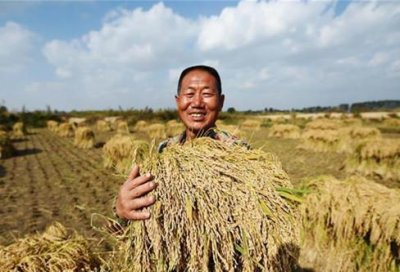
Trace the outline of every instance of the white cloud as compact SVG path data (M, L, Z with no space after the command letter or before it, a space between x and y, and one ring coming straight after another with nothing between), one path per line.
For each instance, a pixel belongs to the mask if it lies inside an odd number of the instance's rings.
M26 67L30 62L32 60L31 55L31 51L33 47L33 43L35 39L35 36L32 32L18 24L13 22L7 22L4 26L0 26L0 72L15 73L20 71Z
M398 91L400 83L399 61L400 43L400 2L352 2L340 16L334 13L332 2L320 1L244 1L233 7L225 8L220 14L208 17L188 18L178 14L160 2L147 11L140 8L132 10L118 9L110 11L104 18L102 27L72 40L50 40L42 50L48 62L54 67L55 79L61 86L48 85L44 82L35 89L57 89L80 101L65 107L100 108L121 106L126 107L174 107L173 99L179 74L184 67L200 63L212 65L220 71L227 99L226 107L233 106L241 109L270 107L281 108L299 107L315 105L331 105L362 100L400 98Z

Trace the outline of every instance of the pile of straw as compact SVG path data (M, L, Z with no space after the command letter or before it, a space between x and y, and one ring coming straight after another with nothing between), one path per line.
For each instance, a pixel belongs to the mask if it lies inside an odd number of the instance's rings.
M99 266L97 260L90 251L87 241L81 236L76 233L69 233L60 223L56 223L51 226L42 234L32 235L18 240L14 243L5 247L0 247L0 271L35 271L39 272L46 271L92 271Z
M318 152L335 152L339 149L340 143L340 138L341 136L339 132L335 130L330 130L312 129L305 131L302 135L302 143L298 147L302 149L312 150Z
M346 161L346 168L347 172L352 173L360 174L368 177L389 180L400 181L400 139L373 139L360 144Z
M15 150L6 131L0 130L0 159L2 159L10 157L14 154Z
M26 135L27 131L26 132L26 128L23 122L17 122L13 125L13 129L12 134L13 138L20 138Z
M167 138L166 137L166 128L164 124L160 123L155 123L146 127L145 131L151 139L159 140ZM181 130L180 132L182 132Z
M72 117L68 119L68 123L71 124L74 128L74 129L79 127L83 127L89 125L87 124L88 120L86 118Z
M350 127L343 128L339 130L341 135L340 140L340 145L337 150L341 152L353 153L356 147L362 143L369 140L373 139L377 139L381 138L381 134L379 130L375 128L369 127L352 126Z
M400 128L400 119L396 118L388 118L383 121L383 124L388 127L391 127Z
M104 120L98 120L96 123L96 130L100 132L108 132L112 130L110 123Z
M129 124L125 121L120 120L118 121L117 122L117 133L120 134L128 134L130 133L128 125Z
M58 126L57 133L58 135L62 137L73 137L74 135L74 129L73 125L72 125L68 123L62 123Z
M300 206L303 224L303 239L300 262L303 267L311 267L317 271L400 271L400 191L396 189L390 189L380 184L357 177L350 178L341 182L332 177L320 177L309 182L308 188L312 191Z
M148 126L147 122L143 120L139 120L135 125L134 130L135 132L144 131L145 131L146 127Z
M119 135L117 134L108 141L106 143L103 147L103 155L104 167L109 168L114 168L117 172L125 175L129 172L132 167L132 163L139 163L143 161L146 155L149 151L149 145L147 142L135 139L134 137L126 135Z
M185 128L183 124L178 122L175 120L171 120L167 122L166 127L166 136L171 137L172 137L179 134L183 132Z
M76 129L75 134L74 143L73 141L74 146L79 147L77 148L88 149L93 148L95 144L95 135L92 129L91 129L87 127L80 127Z
M117 124L118 122L123 120L123 117L121 116L107 116L109 117L105 117L104 120L105 121L110 124L110 125L112 129L112 130L116 130L117 128Z
M270 128L269 137L283 138L296 139L300 137L300 129L298 126L289 124L275 124Z
M342 122L338 121L340 120L328 119L323 118L321 119L317 119L310 122L306 124L306 130L335 130L339 129L342 125Z
M50 131L55 132L57 132L58 128L58 124L59 125L57 121L52 120L48 120L50 121L47 121L47 127Z
M255 131L259 130L261 126L261 121L259 120L251 119L247 119L240 124L240 129L243 130L251 131Z
M133 221L129 224L125 233L125 242L115 268L116 271L290 271L295 265L298 252L298 236L297 215L291 201L292 195L286 191L282 192L282 187L291 188L291 184L286 173L282 169L281 165L274 155L257 150L248 150L238 146L233 146L206 137L196 139L182 146L173 144L160 154L151 153L141 168L143 173L149 172L153 174L158 185L154 193L157 201L150 209L152 215L150 219L145 221Z

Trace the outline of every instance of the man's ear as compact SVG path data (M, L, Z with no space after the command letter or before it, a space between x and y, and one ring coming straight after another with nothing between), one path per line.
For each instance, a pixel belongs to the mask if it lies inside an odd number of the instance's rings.
M222 94L221 93L219 100L220 100L219 107L219 111L223 111L222 110L224 103L225 96Z
M175 101L177 106L178 106L179 100L179 96L177 95L173 96L175 97Z

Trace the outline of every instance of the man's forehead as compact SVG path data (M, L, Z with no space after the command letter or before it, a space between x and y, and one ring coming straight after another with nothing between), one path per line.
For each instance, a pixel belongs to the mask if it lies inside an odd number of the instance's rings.
M194 71L190 71L187 75L186 74L182 81L182 86L183 88L193 86L199 85L202 86L209 86L216 87L216 81L214 77L212 75L205 71L199 70L192 70Z

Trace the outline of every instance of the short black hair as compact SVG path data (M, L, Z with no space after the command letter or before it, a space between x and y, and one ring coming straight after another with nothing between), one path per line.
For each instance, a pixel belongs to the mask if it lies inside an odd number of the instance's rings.
M204 71L208 73L214 77L216 81L218 94L221 95L222 91L222 85L220 77L218 71L214 68L209 66L203 65L194 65L196 66L191 66L186 68L182 71L178 81L177 94L179 95L182 83L183 78L190 72L194 70L200 70Z

